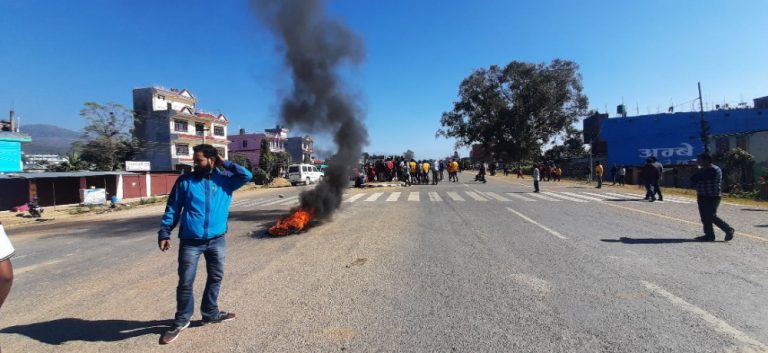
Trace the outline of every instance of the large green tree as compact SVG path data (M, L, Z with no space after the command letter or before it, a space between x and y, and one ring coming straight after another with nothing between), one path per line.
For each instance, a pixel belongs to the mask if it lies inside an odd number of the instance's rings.
M95 169L112 171L122 168L126 160L132 159L136 148L136 144L130 133L129 129L132 124L133 112L118 103L107 103L103 105L88 101L80 113L81 117L86 120L86 125L83 129L83 137L86 142L82 145L78 145L82 161L92 164Z
M476 70L460 83L458 99L452 110L444 113L440 121L442 126L435 135L457 140L457 147L480 143L495 159L522 160L539 156L542 147L556 136L562 133L587 111L588 99L582 93L582 84L578 65L571 61L556 59L548 64L542 63L538 64L513 61L502 68L496 65L483 69Z

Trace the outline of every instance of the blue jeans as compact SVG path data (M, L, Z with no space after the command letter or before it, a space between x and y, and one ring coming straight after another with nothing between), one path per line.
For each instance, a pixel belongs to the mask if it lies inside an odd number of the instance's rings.
M201 304L201 315L204 320L210 320L216 317L219 313L217 301L224 272L224 262L226 254L226 242L224 236L207 240L198 240L182 239L179 246L178 267L179 282L177 288L177 309L174 324L182 326L191 320L194 310L194 304L193 287L199 258L202 253L206 262L207 279Z

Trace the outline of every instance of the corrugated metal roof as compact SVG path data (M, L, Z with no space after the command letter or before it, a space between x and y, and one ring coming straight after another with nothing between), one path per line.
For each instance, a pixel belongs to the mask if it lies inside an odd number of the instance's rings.
M78 171L76 172L50 172L28 173L16 173L0 174L0 179L20 178L27 179L50 178L75 177L107 176L108 175L136 175L137 173L121 171Z

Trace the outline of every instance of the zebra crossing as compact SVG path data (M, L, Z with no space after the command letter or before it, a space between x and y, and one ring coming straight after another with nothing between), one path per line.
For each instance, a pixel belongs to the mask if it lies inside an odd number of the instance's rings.
M403 191L343 194L343 204L358 203L427 202L432 203L449 202L458 203L481 202L521 202L580 203L612 201L623 201L642 200L645 195L620 192L606 192L602 193L581 191L544 191L540 193L524 192L485 192L474 189L462 191L415 191L411 192ZM297 195L283 198L243 199L231 202L231 209L243 209L265 207L280 207L287 206L292 207L299 204L299 199ZM664 202L679 204L695 204L694 200L681 198L665 197Z

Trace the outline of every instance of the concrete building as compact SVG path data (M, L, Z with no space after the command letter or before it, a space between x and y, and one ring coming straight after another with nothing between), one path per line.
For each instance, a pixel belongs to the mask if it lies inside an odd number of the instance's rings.
M230 141L229 146L229 150L232 155L236 154L241 155L251 162L252 165L257 165L261 154L261 144L263 139L268 139L271 152L284 152L286 147L286 143L288 139L288 129L278 125L275 129L265 129L265 133L246 133L245 129L240 129L239 134L229 136Z
M596 153L596 157L610 165L642 166L646 157L655 156L664 166L686 165L694 168L696 156L705 150L701 137L702 125L700 111L611 118L599 114L585 119L583 123L585 141L590 141L601 145L604 152ZM721 109L704 112L704 119L709 127L710 151L715 157L735 147L739 147L752 154L756 162L755 177L768 173L768 122L768 108L740 108L738 109ZM685 186L685 178L680 177L681 185ZM759 107L759 98L754 103Z
M224 158L228 158L228 141L227 129L230 121L222 114L214 114L202 111L196 108L197 99L186 89L168 89L160 87L147 87L133 90L134 128L134 136L140 141L140 148L134 160L147 161L151 162L151 171L171 171L186 170L192 167L193 161L192 150L195 145L207 143L216 147Z
M289 137L285 143L285 149L291 156L294 163L310 163L314 160L313 141L312 137L308 135L301 137Z
M9 121L0 120L0 173L15 172L20 172L23 168L21 156L21 142L31 142L31 137L19 131L14 111L11 109Z

